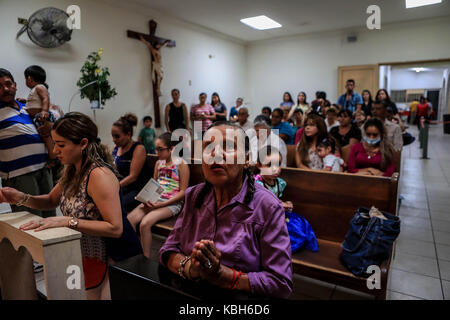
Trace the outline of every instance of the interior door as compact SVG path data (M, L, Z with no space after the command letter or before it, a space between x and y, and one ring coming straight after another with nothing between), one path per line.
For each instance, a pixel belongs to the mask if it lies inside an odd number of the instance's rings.
M345 93L345 84L348 79L352 79L355 80L355 92L361 94L363 90L367 89L372 93L372 97L374 98L379 86L379 65L361 65L357 66L342 66L338 68L338 95Z
M440 90L427 90L427 97L429 101L430 102L431 102L433 110L434 110L434 115L433 120L434 120L438 119L440 115L438 114L439 106L439 100Z

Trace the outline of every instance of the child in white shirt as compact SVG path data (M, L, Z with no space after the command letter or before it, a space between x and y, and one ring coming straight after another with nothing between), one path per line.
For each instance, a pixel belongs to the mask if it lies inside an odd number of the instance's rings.
M45 120L49 120L50 122L54 122L55 118L53 114L50 109L50 101L48 89L48 85L45 83L46 79L46 72L42 67L34 65L27 68L24 73L27 87L31 89L30 93L27 99L26 108L25 108L33 121L38 128L45 123Z
M318 144L317 149L317 153L323 161L323 168L322 170L326 171L339 172L343 172L343 167L344 161L340 158L335 155L335 142L333 138L326 138Z

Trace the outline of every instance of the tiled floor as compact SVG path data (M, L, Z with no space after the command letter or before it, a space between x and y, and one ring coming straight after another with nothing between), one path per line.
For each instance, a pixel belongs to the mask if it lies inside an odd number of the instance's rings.
M450 300L450 153L450 135L443 135L442 126L430 127L430 135L428 160L423 160L418 141L404 148L402 155L402 170L400 182L400 194L404 197L399 212L402 222L400 235L397 242L394 258L391 267L388 284L387 299L394 300L418 300L427 299L438 300L445 299ZM294 275L294 291L290 299L350 300L355 299L374 299L367 295L334 285L296 275ZM158 251L165 239L154 235L152 259L157 259ZM412 126L407 130L417 137L417 129ZM37 284L42 288L42 280Z

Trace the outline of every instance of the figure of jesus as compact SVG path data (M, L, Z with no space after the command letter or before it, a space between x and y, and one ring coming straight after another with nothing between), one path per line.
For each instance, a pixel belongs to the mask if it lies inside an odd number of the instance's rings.
M157 95L161 97L161 93L160 88L163 77L162 58L160 50L165 47L170 43L170 40L166 41L162 46L158 43L157 43L154 48L151 43L147 41L141 36L140 39L149 49L153 58L152 61L152 81L156 86Z

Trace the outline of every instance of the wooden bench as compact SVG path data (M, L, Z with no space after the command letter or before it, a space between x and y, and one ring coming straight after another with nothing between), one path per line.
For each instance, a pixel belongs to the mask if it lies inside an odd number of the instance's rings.
M381 266L381 290L368 290L366 283L366 279L354 276L340 261L341 245L349 228L349 223L355 212L360 207L369 207L374 206L382 210L396 215L397 211L398 173L394 174L392 178L355 175L320 171L310 171L294 168L283 168L281 177L288 183L282 199L293 201L294 211L307 219L315 232L319 245L319 252L315 253L307 250L303 250L292 255L293 272L309 277L374 295L378 299L386 299L387 279L390 263L390 259ZM175 218L157 223L152 230L157 235L168 236L174 225ZM191 164L191 182L199 183L204 180L200 164Z
M381 290L368 290L366 283L366 279L357 277L350 273L340 260L341 245L349 228L349 223L358 207L369 207L374 206L379 209L393 214L397 212L398 173L394 174L393 178L351 175L343 173L336 173L317 171L309 171L293 168L284 168L281 176L287 183L283 199L293 201L295 213L302 214L311 225L318 239L319 247L319 252L315 253L307 250L294 253L292 258L294 272L309 277L375 295L379 299L385 299L386 295L388 270L389 270L390 260L386 261L381 268Z

